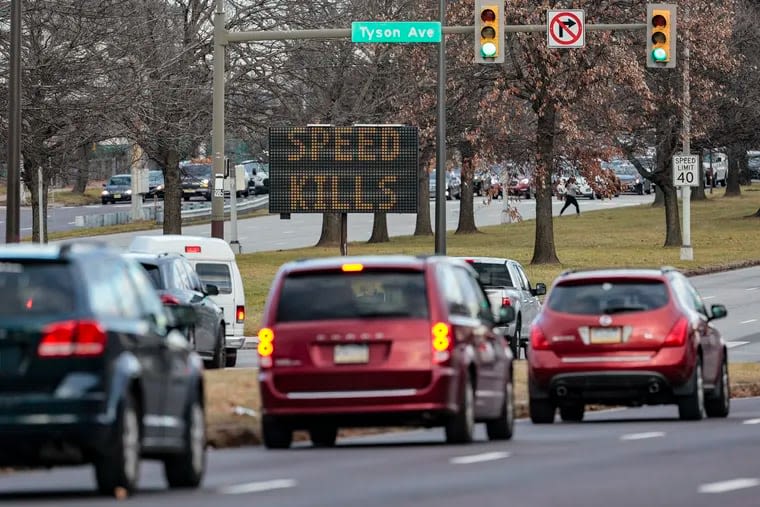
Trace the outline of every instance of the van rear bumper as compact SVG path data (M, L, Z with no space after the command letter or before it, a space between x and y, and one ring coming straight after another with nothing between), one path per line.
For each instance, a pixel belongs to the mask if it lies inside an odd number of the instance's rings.
M246 340L245 336L227 335L225 338L225 348L231 348L238 349L242 348Z

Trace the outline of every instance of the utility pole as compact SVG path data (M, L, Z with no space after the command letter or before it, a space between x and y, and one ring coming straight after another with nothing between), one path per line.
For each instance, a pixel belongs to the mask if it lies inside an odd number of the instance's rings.
M436 196L435 219L435 254L446 255L446 172L446 87L446 52L445 35L442 35L438 48L437 101L437 145L436 168ZM446 0L439 0L439 12L441 27L445 26L446 6Z
M683 108L683 138L682 142L684 155L690 155L690 139L691 121L690 98L690 43L688 30L684 30L684 49L683 80L684 110ZM680 260L693 260L693 250L691 244L691 216L690 203L692 190L690 186L681 186L682 197L683 217L682 244L680 255ZM689 15L689 9L688 4L684 6L684 19L688 19ZM712 178L714 182L714 173Z
M224 104L225 94L225 47L227 43L225 24L224 0L216 0L216 7L214 19L213 83L212 130L213 168L212 180L214 184L224 176L225 116ZM212 195L211 231L211 237L224 239L224 192L218 193L215 189Z
M20 243L20 167L21 97L20 93L21 63L21 0L11 0L10 27L9 94L8 153L7 161L6 232L6 243Z

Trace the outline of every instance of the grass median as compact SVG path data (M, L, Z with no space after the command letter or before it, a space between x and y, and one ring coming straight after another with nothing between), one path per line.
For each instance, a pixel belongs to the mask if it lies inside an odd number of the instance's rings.
M581 216L554 217L553 224L556 249L561 265L531 265L535 235L535 220L481 228L477 234L448 233L446 241L448 255L484 255L517 259L525 267L532 283L541 282L550 284L562 270L602 267L645 267L674 266L689 274L707 273L760 264L760 218L752 216L760 209L760 186L742 187L742 197L724 197L723 189L716 189L705 201L691 201L691 234L695 261L680 261L680 246L663 248L665 237L665 216L663 208L639 205L585 213L581 202ZM255 370L234 369L207 372L209 427L210 442L219 447L244 443L259 443L259 420L255 415L236 415L235 407L244 407L260 413ZM328 248L315 248L245 254L238 256L238 262L245 284L247 314L246 335L255 335L258 329L265 299L276 270L285 262L300 258L339 255L338 245ZM432 236L420 237L393 237L389 242L377 244L350 243L349 254L433 254L435 241ZM730 369L734 396L760 395L760 364L732 363ZM525 361L519 361L516 367L516 397L518 414L525 416L527 404ZM501 202L494 201L491 205L502 206Z

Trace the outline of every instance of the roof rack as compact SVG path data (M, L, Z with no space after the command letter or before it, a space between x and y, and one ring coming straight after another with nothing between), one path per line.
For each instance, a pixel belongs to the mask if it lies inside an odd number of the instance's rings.
M105 242L100 240L84 239L78 239L76 240L68 241L60 244L59 255L61 257L68 255L73 249L82 247L85 248L89 247L90 250L101 249L108 249L109 245Z

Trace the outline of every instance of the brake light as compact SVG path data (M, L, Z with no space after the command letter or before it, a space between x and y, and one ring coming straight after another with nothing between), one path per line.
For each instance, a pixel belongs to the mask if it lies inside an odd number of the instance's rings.
M246 314L245 313L245 307L241 305L240 305L236 307L236 322L239 323L243 323L245 319Z
M201 253L201 246L197 245L186 245L184 251L185 249L185 253Z
M434 355L434 363L445 363L451 356L450 351L452 347L452 342L451 329L449 325L442 322L438 322L432 326L431 330L432 344Z
M179 299L175 296L170 294L161 294L160 298L162 303L165 305L179 305L180 303Z
M688 332L688 321L685 319L679 319L669 332L664 341L663 346L672 347L682 346L686 343L686 339Z
M468 259L465 259L465 263L466 262L470 264L474 264L475 260L470 258L466 258Z
M272 329L268 328L262 328L258 334L258 339L259 341L257 349L260 359L260 367L272 367L272 357L274 350L274 333Z
M363 271L364 266L362 264L358 263L349 263L341 265L341 268L343 272L359 272Z
M38 347L38 356L48 358L73 357L93 357L101 355L104 351L107 338L106 332L98 322L92 321L65 321L50 324L44 327L42 333L42 339Z
M534 350L546 350L550 349L550 345L546 337L541 328L537 325L531 325L530 338L531 348Z
M501 301L502 307L508 306L512 306L512 303L510 297L506 296L503 296Z

